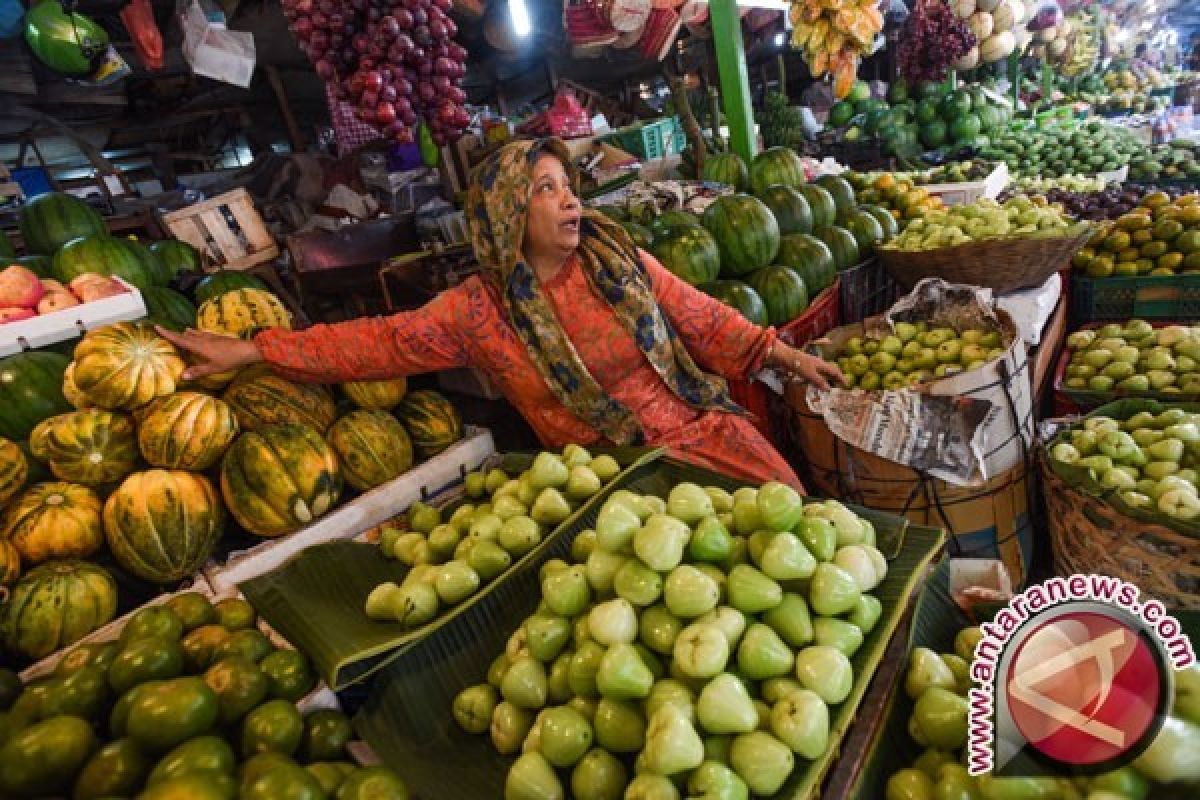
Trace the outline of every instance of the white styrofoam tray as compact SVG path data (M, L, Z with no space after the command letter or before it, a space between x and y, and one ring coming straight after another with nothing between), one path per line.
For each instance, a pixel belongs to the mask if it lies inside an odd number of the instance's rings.
M81 336L91 330L118 322L139 319L146 316L146 308L141 294L136 288L119 278L114 278L128 289L125 293L34 317L29 319L0 325L0 356L14 355L26 350L36 349Z
M990 174L981 181L925 185L921 187L931 195L937 195L948 205L963 205L971 203L983 197L994 199L1002 193L1009 183L1009 171L1006 163L1000 161Z
M463 439L445 451L390 482L362 495L329 513L297 532L278 539L268 540L248 550L232 554L224 565L212 561L203 569L209 584L217 591L231 591L240 583L273 571L304 549L317 544L351 538L401 513L414 502L426 498L459 479L467 472L478 468L496 450L491 433L485 429L468 427Z

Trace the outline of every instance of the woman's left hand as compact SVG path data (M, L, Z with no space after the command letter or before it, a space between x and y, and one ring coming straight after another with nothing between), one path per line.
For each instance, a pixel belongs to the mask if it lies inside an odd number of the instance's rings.
M832 385L845 386L845 378L837 365L806 353L777 341L766 361L766 366L780 370L789 376L805 381L822 390L828 390Z

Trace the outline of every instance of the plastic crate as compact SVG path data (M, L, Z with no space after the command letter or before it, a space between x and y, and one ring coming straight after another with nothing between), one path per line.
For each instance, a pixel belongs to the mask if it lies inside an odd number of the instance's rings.
M1092 321L1122 321L1135 318L1146 319L1192 320L1200 318L1200 274L1182 274L1170 276L1143 276L1094 278L1078 275L1072 276L1070 323L1075 328Z
M677 118L669 117L618 131L613 137L621 148L644 161L651 161L673 154L678 154L683 151L685 143L682 127Z
M839 274L841 288L841 325L857 323L868 317L882 313L888 309L902 293L901 286L884 268L878 259L872 258L844 271Z

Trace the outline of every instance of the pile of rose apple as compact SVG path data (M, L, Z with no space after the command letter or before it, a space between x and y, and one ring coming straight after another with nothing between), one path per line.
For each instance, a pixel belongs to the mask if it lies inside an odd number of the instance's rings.
M584 447L569 444L560 455L542 451L529 468L514 479L497 467L487 473L471 472L465 479L466 498L485 502L460 504L446 520L440 510L418 501L407 511L408 532L385 525L380 538L380 550L385 557L394 558L411 567L400 586L390 581L375 587L366 600L365 611L372 619L394 621L412 627L431 621L440 609L450 608L466 600L539 545L546 534L560 524L621 471L617 462L608 454L593 457Z
M881 616L881 602L871 594L888 569L871 524L835 501L805 503L793 489L777 482L728 492L681 482L664 499L618 490L601 506L594 530L582 531L571 545L572 565L557 559L541 568L541 605L514 632L482 684L462 690L452 705L455 719L468 733L487 734L500 754L520 754L506 778L505 800L563 798L568 790L578 800L643 798L724 797L774 794L784 785L797 763L820 758L830 745L830 708L846 701L856 682L850 660Z
M858 336L849 338L834 359L845 376L847 388L860 388L868 391L901 389L977 369L1004 355L1002 332L975 328L959 331L947 326L931 326L925 321L912 322L896 322L892 333L879 338Z
M1090 476L1104 488L1115 492L1128 507L1148 511L1155 510L1175 520L1190 521L1200 517L1200 498L1197 491L1200 462L1200 415L1177 408L1166 408L1156 413L1140 411L1122 421L1103 416L1091 417L1049 450L1054 461L1087 469Z
M84 273L65 285L58 281L49 279L39 279L35 273L21 265L13 264L0 271L0 324L19 321L127 292L127 288L114 278L91 273Z
M1077 331L1069 336L1067 343L1070 354L1064 385L1069 389L1103 392L1113 391L1139 393L1150 391L1167 393L1200 394L1200 328L1175 325L1155 329L1147 321L1134 319L1122 324L1110 323L1095 329Z

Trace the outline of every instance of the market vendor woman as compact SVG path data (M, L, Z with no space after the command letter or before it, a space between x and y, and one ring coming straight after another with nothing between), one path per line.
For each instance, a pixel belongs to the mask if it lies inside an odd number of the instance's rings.
M754 326L734 310L680 280L649 255L637 249L622 227L599 213L583 209L575 191L575 176L564 144L554 140L513 142L491 156L476 172L469 191L466 212L476 256L485 270L415 311L313 327L301 332L270 329L245 342L205 333L162 334L198 358L187 374L190 379L263 361L283 376L299 381L332 382L377 380L466 366L481 369L523 415L547 447L560 447L568 443L666 446L681 459L754 481L779 480L800 485L791 468L730 398L724 378L746 378L765 366L823 387L842 378L836 367L778 341L775 331Z

